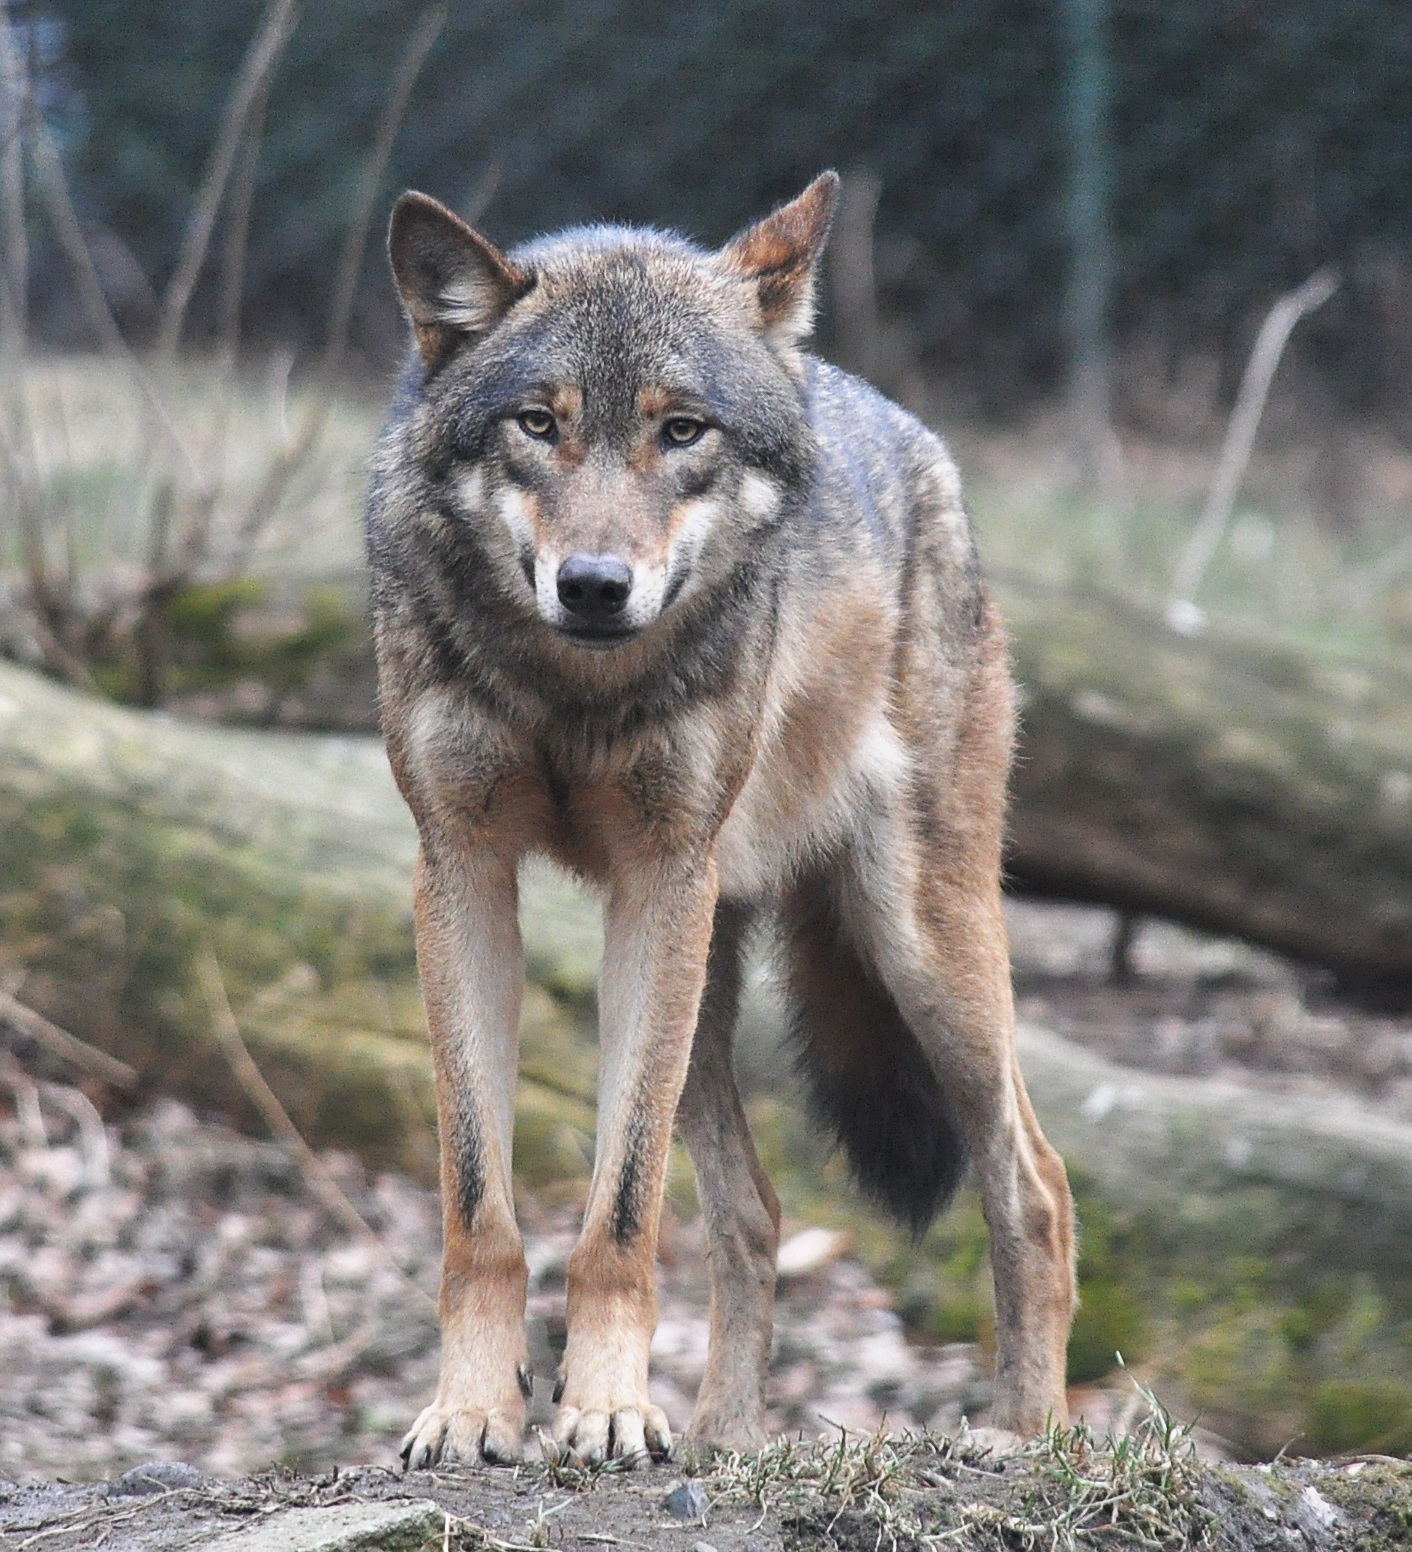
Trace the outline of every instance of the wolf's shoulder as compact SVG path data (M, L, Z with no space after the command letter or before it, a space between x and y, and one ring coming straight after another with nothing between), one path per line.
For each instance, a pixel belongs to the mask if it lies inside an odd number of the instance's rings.
M872 445L910 460L927 462L950 456L943 440L914 416L864 380L816 357L806 359L805 398L809 421L822 444L841 442Z
M850 529L861 523L884 555L896 560L907 547L906 535L919 523L942 523L959 531L968 529L956 468L944 441L915 417L867 383L823 361L811 358L806 365L804 389L807 414L817 447L812 506L815 521L831 528L839 522Z

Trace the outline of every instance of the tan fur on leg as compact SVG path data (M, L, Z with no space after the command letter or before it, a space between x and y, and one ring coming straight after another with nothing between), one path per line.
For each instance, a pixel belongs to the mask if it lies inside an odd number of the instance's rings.
M510 1166L518 1025L523 969L518 930L514 866L484 850L474 853L448 847L434 858L424 853L419 862L415 891L418 948L436 1078L441 1149L444 1244L441 1296L442 1362L438 1394L403 1440L403 1456L409 1469L451 1460L511 1463L520 1459L528 1379L528 1352L524 1321L527 1272L513 1205Z
M672 1440L665 1416L648 1398L648 1354L655 1323L656 1247L671 1130L686 1073L704 980L716 891L714 865L680 871L650 867L615 884L605 910L605 960L600 993L601 1059L596 1159L582 1235L570 1260L562 1398L551 1431L557 1444L588 1462L638 1452L639 1435L651 1455L666 1455Z
M948 768L915 784L906 824L917 845L892 881L910 885L910 920L900 924L894 906L875 937L879 966L960 1119L978 1178L990 1237L997 1326L995 1426L1028 1435L1067 1417L1065 1386L1066 1345L1075 1298L1073 1207L1063 1163L1044 1138L1031 1107L1014 1052L1014 1015L1007 936L999 887L1005 773L1010 759L1011 691L999 625L987 601L977 659L952 737L942 742L926 724L935 711L921 676L908 679L904 719L913 739L949 748Z

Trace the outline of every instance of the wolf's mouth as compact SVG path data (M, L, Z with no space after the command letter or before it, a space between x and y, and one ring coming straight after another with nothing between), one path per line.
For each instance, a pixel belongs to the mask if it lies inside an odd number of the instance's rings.
M594 650L608 650L635 639L640 633L639 628L626 625L589 627L582 625L556 627L559 633L577 645Z

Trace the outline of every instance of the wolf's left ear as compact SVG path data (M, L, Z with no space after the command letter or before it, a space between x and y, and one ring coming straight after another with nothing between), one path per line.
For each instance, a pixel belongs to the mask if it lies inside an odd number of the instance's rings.
M836 173L828 170L817 177L798 197L734 237L716 256L727 272L755 282L766 334L787 349L807 336L813 324L816 267L827 237L837 199L840 181Z
M458 338L485 332L531 287L532 279L440 202L417 192L402 194L393 209L388 238L389 257L404 307L415 329L419 350L428 367L438 364Z

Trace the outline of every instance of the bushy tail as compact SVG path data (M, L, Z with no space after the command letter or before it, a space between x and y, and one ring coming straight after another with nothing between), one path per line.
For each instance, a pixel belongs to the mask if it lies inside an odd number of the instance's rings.
M793 903L784 924L796 1062L816 1118L845 1149L854 1177L864 1192L919 1237L946 1206L964 1177L968 1155L954 1110L890 994L847 941L825 896L813 892Z

